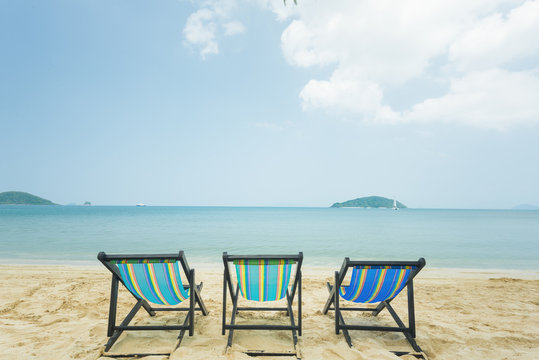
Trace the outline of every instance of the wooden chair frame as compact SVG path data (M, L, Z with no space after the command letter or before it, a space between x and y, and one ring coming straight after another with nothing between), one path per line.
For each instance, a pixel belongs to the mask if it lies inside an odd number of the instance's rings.
M104 252L100 252L97 257L112 274L111 292L107 333L109 339L104 348L103 355L109 357L134 357L156 355L163 355L170 356L180 345L186 331L188 331L189 336L194 335L194 327L195 311L201 311L204 316L209 313L200 295L204 283L196 285L195 280L195 269L190 269L183 251L176 254L127 254L109 255ZM175 260L181 264L181 268L188 283L187 285L182 284L185 289L190 288L189 307L152 307L148 301L140 298L130 291L122 280L118 266L110 261L119 260L141 260L144 259L160 259ZM180 330L176 345L170 353L145 353L115 354L107 353L124 331L130 331L133 330ZM183 311L188 312L182 325L142 326L129 324L141 307L151 316L155 316L157 311ZM121 322L120 325L116 325L117 305L119 283L122 283L129 292L137 301L131 310ZM198 307L194 306L198 303Z
M253 350L245 352L248 356L296 356L299 360L297 348L298 336L302 336L302 310L301 267L303 259L303 252L295 255L229 255L224 251L223 256L224 269L223 292L222 335L225 335L226 330L230 330L227 343L227 348L232 345L234 330L291 330L295 352L293 353L266 352ZM239 285L237 283L235 291L230 272L229 263L237 260L281 260L279 259L296 261L296 266L295 277L290 292L287 288L286 295L287 307L239 307L238 302L240 294ZM240 311L285 311L290 320L290 325L280 325L264 324L260 325L242 324L235 324L236 316ZM229 293L232 304L231 322L227 323L227 293ZM297 325L296 323L293 311L293 303L297 293Z
M394 353L399 356L410 354L423 359L422 351L415 341L416 333L413 283L413 279L426 264L425 259L421 258L417 261L412 262L408 261L352 261L346 256L340 270L335 272L334 285L327 283L329 296L323 309L324 315L330 310L335 310L335 333L339 334L341 329L347 342L351 348L353 345L349 334L349 330L382 331L389 332L402 332L416 353L412 353L403 351L395 351ZM381 302L375 307L342 307L339 300L340 298L339 292L335 290L341 287L349 268L353 268L356 266L411 266L415 267L404 286L407 288L408 312L408 326L407 328L390 303L395 297ZM345 311L365 311L372 312L372 316L377 316L383 309L387 309L398 326L397 327L352 325L346 324L342 312Z

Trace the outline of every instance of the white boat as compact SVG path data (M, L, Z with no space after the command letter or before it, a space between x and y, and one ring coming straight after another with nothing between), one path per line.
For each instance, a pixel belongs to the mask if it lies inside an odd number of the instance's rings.
M398 210L398 208L396 200L394 198L393 209L394 210Z
M140 207L148 206L146 204L140 203L135 206Z

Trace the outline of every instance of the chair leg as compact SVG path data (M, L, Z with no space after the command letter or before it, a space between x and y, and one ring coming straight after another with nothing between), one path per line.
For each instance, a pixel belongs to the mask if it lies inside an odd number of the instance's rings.
M292 328L292 334L294 346L296 349L297 341L298 341L295 327L295 323L294 316L292 308L292 303L290 295L287 288L286 296L287 304L287 305L290 321Z
M338 336L339 332L339 319L341 316L339 305L339 293L337 290L339 287L338 281L338 277L339 273L335 271L335 279L334 294L334 298L333 303L334 301L335 315L335 332Z
M411 329L407 329L402 321L396 312L390 304L387 304L386 307L397 324L402 330L403 328L403 334L406 338L414 350L414 351L418 352L422 352L422 350L415 341L411 333Z
M209 312L206 307L199 293L201 292L195 288L196 302L199 306L203 315L205 316L209 314Z
M195 273L195 269L191 269L189 276L190 290L189 305L189 309L186 318L190 319L189 320L189 329L188 333L189 337L194 335L194 321L196 297Z
M239 285L237 285L236 292L235 296L234 296L232 313L230 326L231 325L232 326L235 324L235 320L237 312L238 312L237 307L239 295ZM227 347L230 347L232 344L233 334L234 330L231 326L229 329L229 335L227 343Z
M209 312L206 307L204 303L200 294L203 285L202 281L199 285L194 287L195 300L201 310L202 314L205 316L209 314Z
M347 343L349 347L353 347L350 335L348 329L344 327L346 325L344 319L342 315L342 312L339 311L339 320L342 326L343 334Z
M182 341L186 331L185 329L182 329L179 334L178 338L176 339L178 340L177 343L171 352L171 354L179 347L180 347ZM183 323L183 326L187 326L190 316L188 313Z
M223 276L223 290L222 309L222 335L225 335L226 314L227 298L227 280L226 273L224 273Z
M151 317L152 315L152 317L156 315L155 311L153 309L146 300L143 300L142 305L142 306Z
M298 335L302 337L302 274L300 270L299 275L299 279L298 286L299 284L298 295Z
M377 316L389 303L392 300L390 300L381 302L380 303L376 308L374 312L372 314L373 316Z
M109 316L107 333L107 337L111 337L113 335L115 326L116 318L117 305L118 289L118 285L119 281L115 275L112 275L111 292L110 299Z
M329 294L329 296L327 300L323 309L323 314L326 315L330 307L334 300L334 291L335 287L330 285L329 282L327 283Z
M121 326L127 326L134 317L142 305L142 300L139 300L125 318L120 325ZM124 330L115 330L113 334L105 346L105 352L108 351L119 337L123 331Z
M413 280L410 280L407 286L408 304L408 310L409 328L411 332L411 336L414 338L416 337L415 320L414 297L413 284Z

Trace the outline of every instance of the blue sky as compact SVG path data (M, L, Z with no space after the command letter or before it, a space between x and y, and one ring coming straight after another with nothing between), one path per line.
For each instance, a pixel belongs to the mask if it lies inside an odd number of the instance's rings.
M361 196L376 195L395 197L411 207L459 208L509 208L522 203L539 204L539 44L533 37L539 32L539 1L433 1L426 7L413 0L399 4L383 1L299 1L298 6L280 1L202 1L48 1L4 1L0 3L0 116L1 142L0 191L16 190L30 192L61 204L89 202L106 205L146 203L152 205L309 206L323 206Z

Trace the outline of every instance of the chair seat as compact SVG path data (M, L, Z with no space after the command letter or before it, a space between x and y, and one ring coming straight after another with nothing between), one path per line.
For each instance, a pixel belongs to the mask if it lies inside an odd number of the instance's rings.
M251 261L239 260L234 261L238 283L240 289L240 293L244 299L262 302L279 300L284 298L289 284L292 266L296 262L283 259L279 260L264 260Z
M189 298L189 288L185 289L182 283L179 267L177 262L163 262L161 263L118 263L117 265L123 281L127 288L137 297L154 304L165 305L176 305Z
M391 299L398 295L404 287L414 268L412 266L403 268L387 268L357 267L353 268L350 284L346 286L341 286L339 290L340 296L345 300L356 303L375 303Z

